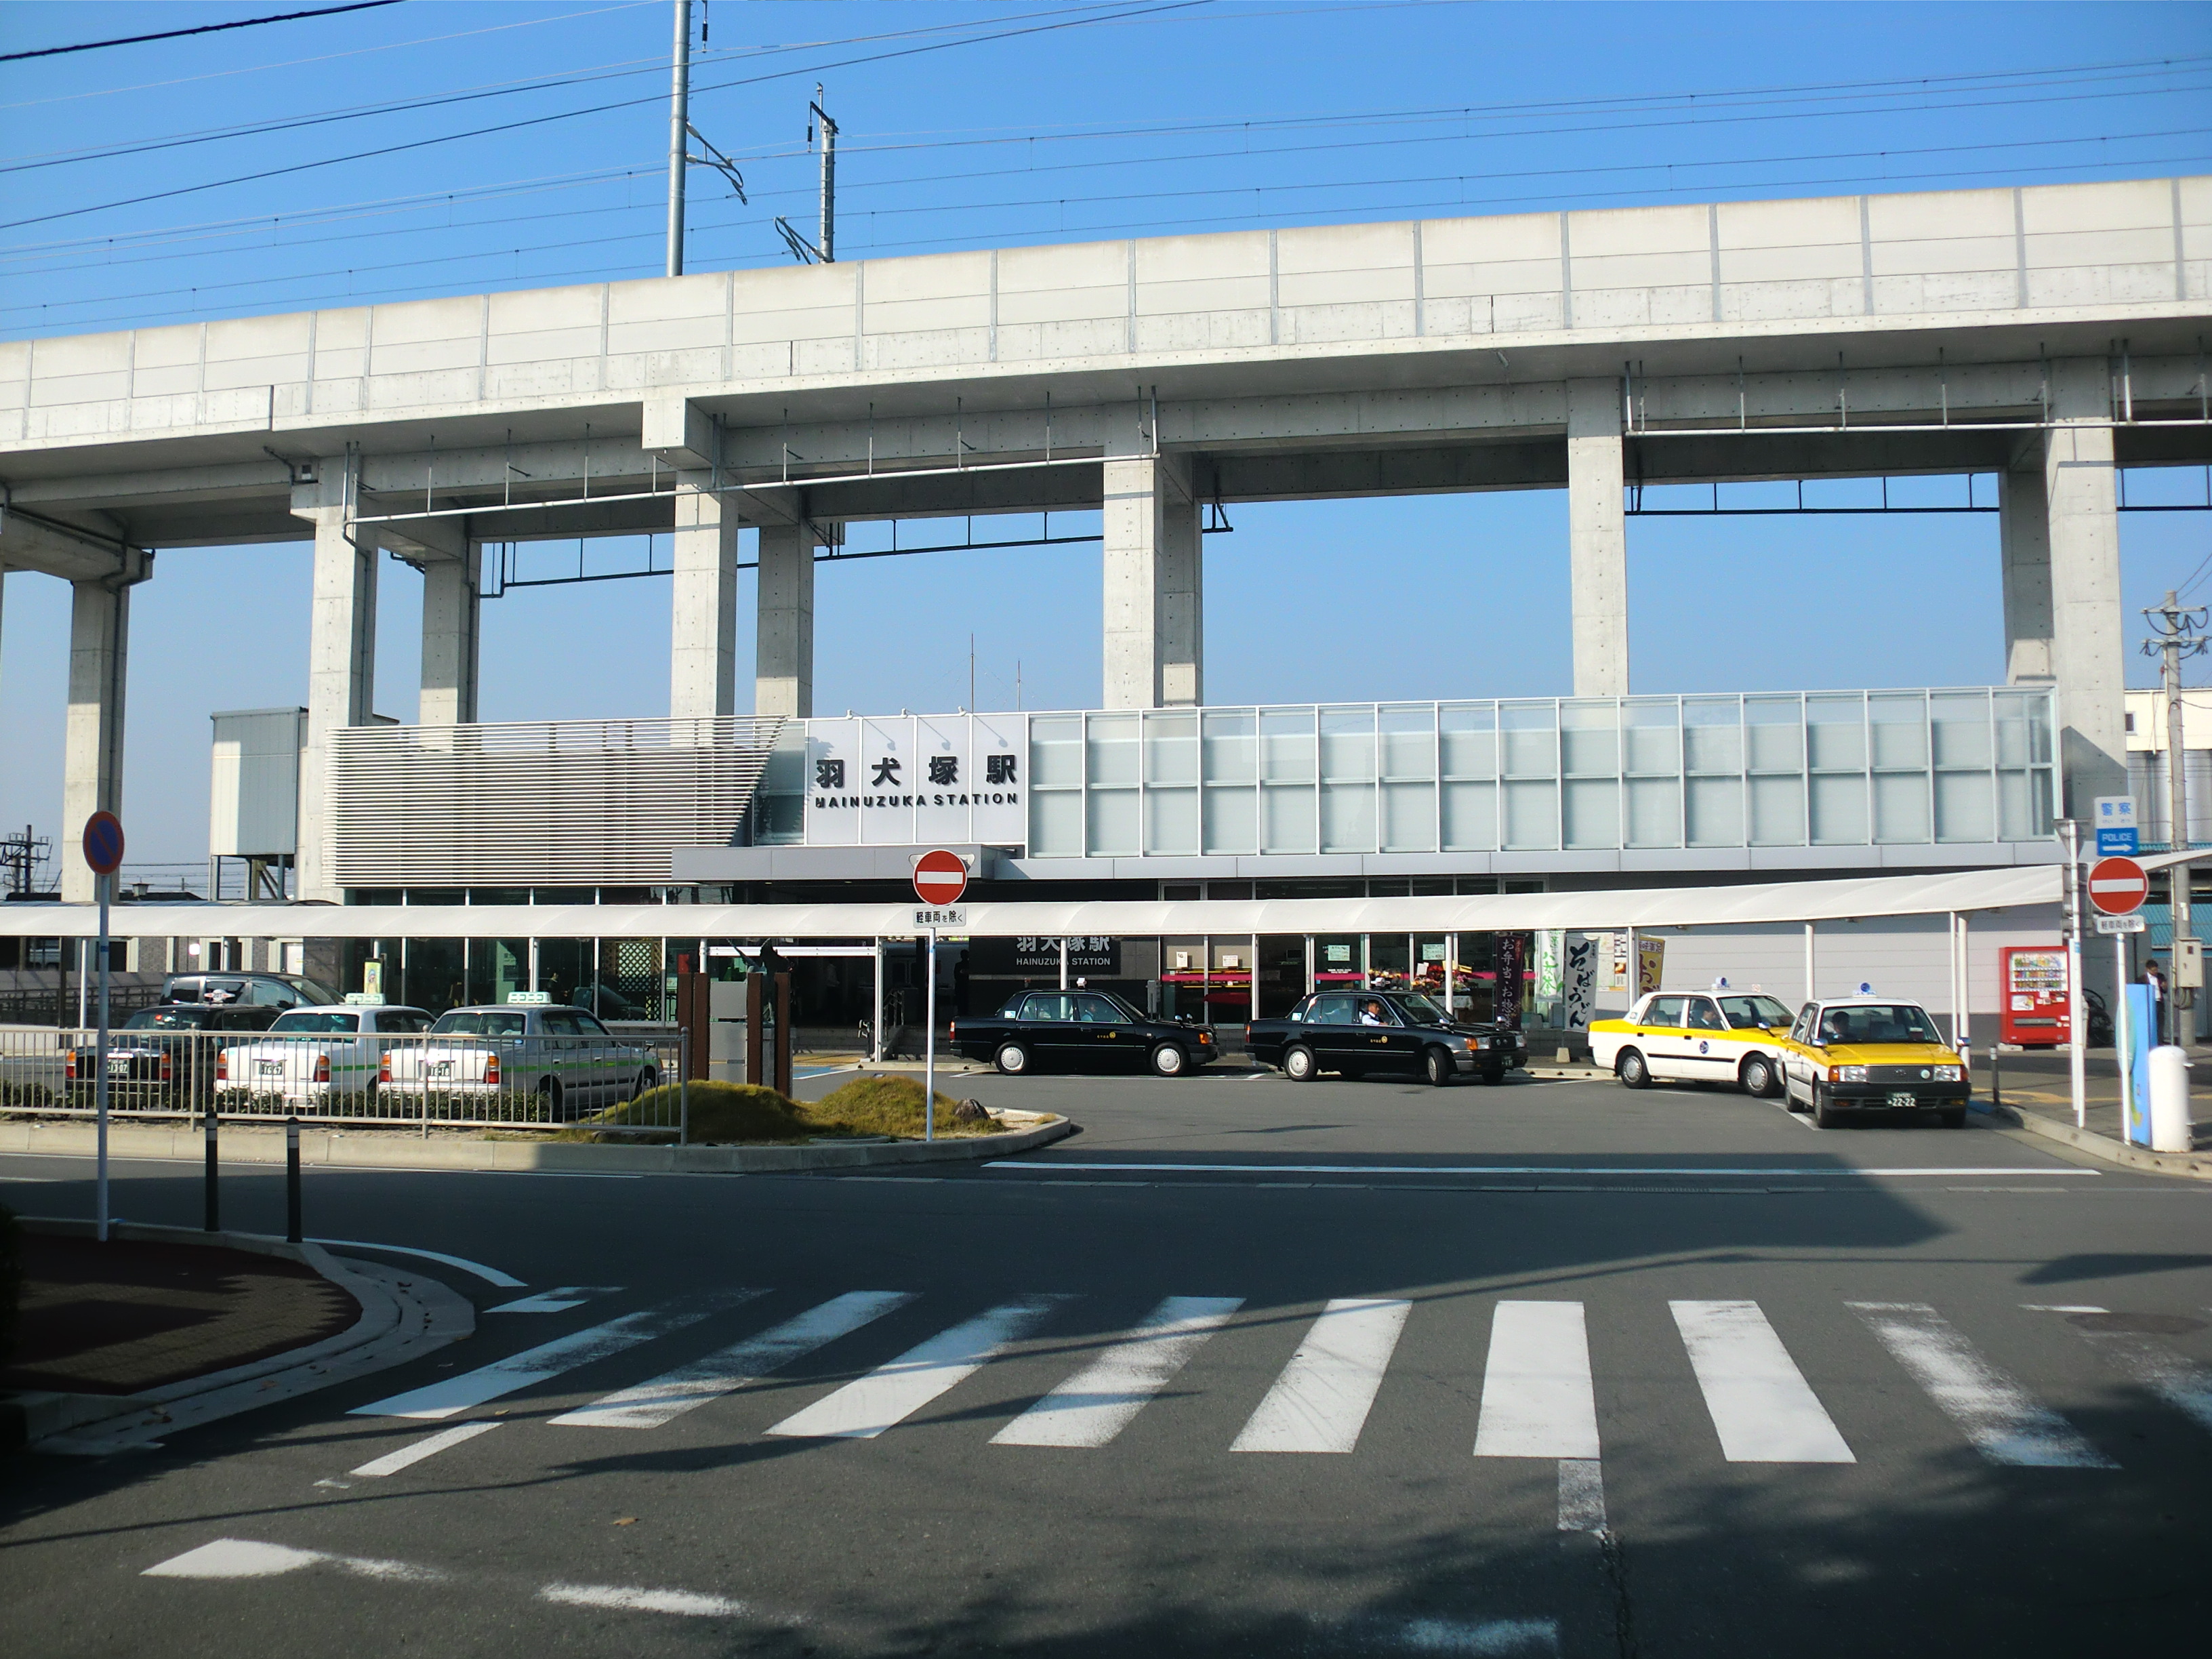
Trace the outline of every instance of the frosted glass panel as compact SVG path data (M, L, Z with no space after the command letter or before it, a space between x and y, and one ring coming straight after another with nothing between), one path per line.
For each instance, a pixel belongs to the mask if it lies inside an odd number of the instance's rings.
M1693 774L1740 773L1744 768L1740 706L1734 700L1686 700L1683 712L1686 769Z
M1617 710L1610 705L1599 708L1570 706L1562 709L1561 757L1564 771L1569 776L1610 776L1619 773L1620 756Z
M1371 852L1376 850L1376 787L1371 783L1334 782L1321 786L1321 850L1324 852Z
M1928 764L1925 698L1919 696L1900 696L1892 694L1877 694L1869 698L1869 726L1872 742L1872 763L1875 769L1923 768Z
M1257 829L1258 794L1255 788L1208 788L1205 793L1205 851L1210 854L1255 854L1259 850Z
M1691 778L1686 784L1686 819L1690 847L1743 846L1746 842L1743 805L1743 787L1741 780L1730 778Z
M1425 852L1437 850L1437 834L1436 785L1426 782L1396 782L1382 785L1383 821L1382 850L1396 852Z
M1133 856L1139 852L1139 793L1133 789L1094 789L1088 793L1088 852L1093 856Z
M1878 843L1922 843L1930 840L1929 777L1924 772L1887 775L1877 775L1874 781L1875 839Z
M1620 786L1614 780L1570 780L1563 785L1565 846L1571 849L1599 849L1617 848L1620 845Z
M1930 699L1929 714L1933 740L1934 763L1940 768L1987 768L1994 763L1988 699L1980 694L1938 696Z
M1249 783L1257 779L1256 717L1249 712L1207 713L1204 718L1204 777L1207 783Z
M1267 782L1311 782L1316 777L1316 745L1313 714L1310 710L1262 711L1261 714L1261 777Z
M2021 770L2002 771L1996 775L2000 838L2009 842L2036 839L2049 833L2050 826L2045 808L2047 799L2047 774Z
M1551 781L1514 781L1504 784L1504 847L1515 850L1554 850L1559 847L1558 786Z
M1443 851L1481 851L1495 849L1498 844L1496 785L1489 782L1454 781L1442 785L1441 810Z
M1139 746L1138 717L1134 714L1095 714L1089 717L1087 730L1089 781L1095 786L1134 786L1139 781Z
M1745 710L1747 769L1754 772L1796 772L1802 769L1805 757L1801 702L1795 698L1747 698Z
M1317 809L1316 791L1310 787L1266 787L1261 791L1265 853L1311 854L1316 850L1317 839Z
M1029 854L1036 857L1080 857L1083 854L1083 796L1079 791L1054 792L1033 791L1030 796Z
M1323 708L1320 713L1320 757L1322 778L1360 781L1372 780L1376 775L1375 713L1370 709L1351 711Z
M1859 693L1838 696L1816 696L1807 698L1808 736L1810 763L1814 770L1862 769L1866 764L1863 698Z
M1506 706L1500 713L1505 775L1518 777L1549 777L1556 775L1558 754L1554 707L1548 704L1539 707Z
M1425 706L1416 710L1384 708L1381 713L1381 766L1383 777L1407 780L1432 779L1436 775L1437 743L1434 710Z
M1869 845L1868 784L1863 775L1851 774L1832 776L1816 775L1811 780L1812 825L1811 842L1816 845Z
M1444 776L1477 778L1495 776L1497 765L1496 713L1494 704L1444 705L1439 711L1440 764Z
M1935 779L1936 836L1938 842L1984 842L1996 839L1994 791L1990 773L1978 772L1938 773Z
M1198 717L1194 712L1176 711L1149 714L1144 717L1146 781L1154 784L1194 785L1199 781Z
M1678 707L1670 702L1664 704L1630 705L1625 710L1624 769L1632 774L1675 775L1680 772L1681 749Z
M1802 777L1794 775L1756 777L1750 781L1751 820L1750 840L1753 846L1795 846L1805 844L1805 789Z
M1678 779L1671 778L1634 779L1628 782L1628 845L1632 848L1669 848L1681 845L1681 785Z
M1194 788L1152 788L1146 791L1146 851L1150 855L1195 855L1199 850L1199 792Z
M1059 786L1079 787L1083 781L1082 721L1079 716L1036 716L1030 722L1031 751L1030 775L1033 787L1040 788Z

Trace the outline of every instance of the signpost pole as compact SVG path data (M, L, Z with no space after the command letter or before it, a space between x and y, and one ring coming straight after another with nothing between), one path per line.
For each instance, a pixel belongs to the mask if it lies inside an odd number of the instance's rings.
M933 925L927 928L924 1093L925 1097L925 1142L933 1141L934 1056L937 942L937 929Z
M2064 936L2066 944L2070 1045L2069 1065L2071 1097L2076 1128L2086 1127L2086 1009L2083 994L2081 937L2084 922L2079 857L2079 822L2069 818L2063 824L2067 852L2064 891Z
M2133 1049L2128 995L2128 934L2114 934L2115 956L2115 1051L2118 1083L2120 1120L2120 1137L2124 1142L2132 1141L2131 1081L2130 1064Z
M108 1151L110 1090L107 1055L110 1036L109 957L110 902L112 875L95 875L99 909L97 1020L95 1088L97 1109L96 1235L100 1243L107 1241L110 1232Z

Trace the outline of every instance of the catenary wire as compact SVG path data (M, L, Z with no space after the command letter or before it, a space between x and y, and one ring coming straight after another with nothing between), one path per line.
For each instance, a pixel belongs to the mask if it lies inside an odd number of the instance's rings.
M349 0L349 3L118 38L0 54L0 63L15 62L206 34L382 8L398 3L401 0Z

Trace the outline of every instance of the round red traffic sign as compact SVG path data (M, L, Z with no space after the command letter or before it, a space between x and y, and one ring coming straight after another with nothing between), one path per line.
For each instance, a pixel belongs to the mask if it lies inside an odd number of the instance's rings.
M82 836L83 854L89 867L99 875L113 875L124 859L125 835L119 821L114 813L103 810L94 812L87 820Z
M2148 888L2148 876L2140 864L2126 857L2107 857L2094 865L2089 873L2087 888L2090 902L2101 913L2115 915L2134 913L2144 902Z
M927 905L940 907L956 903L964 892L968 878L965 863L958 855L948 850L936 849L923 854L915 863L912 883L918 897Z

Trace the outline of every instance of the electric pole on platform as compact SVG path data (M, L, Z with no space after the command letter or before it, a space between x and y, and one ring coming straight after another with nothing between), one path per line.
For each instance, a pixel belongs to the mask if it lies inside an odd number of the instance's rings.
M817 82L814 101L811 102L807 139L810 144L815 141L818 126L821 144L819 224L817 241L809 243L781 216L774 222L792 255L802 263L835 264L835 203L836 144L840 128L822 106L824 88Z
M2169 844L2171 851L2185 854L2191 848L2188 813L2185 712L2181 673L2183 659L2206 651L2207 608L2182 606L2175 592L2169 589L2161 606L2143 611L2154 636L2142 642L2144 653L2160 658L2164 696ZM2169 987L2173 1011L2170 1036L2176 1044L2188 1046L2180 1011L2191 1008L2203 982L2201 948L2192 927L2191 864L2185 860L2169 866L2172 942Z
M742 204L747 203L744 182L734 162L707 139L689 119L689 82L692 0L673 0L674 34L672 64L671 124L668 163L668 210L665 275L673 277L684 274L687 171L691 165L709 167L722 174ZM700 41L703 46L708 38L708 26L702 23ZM704 155L690 153L690 144L695 140Z

